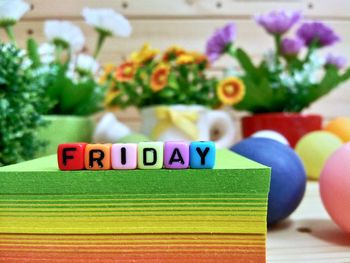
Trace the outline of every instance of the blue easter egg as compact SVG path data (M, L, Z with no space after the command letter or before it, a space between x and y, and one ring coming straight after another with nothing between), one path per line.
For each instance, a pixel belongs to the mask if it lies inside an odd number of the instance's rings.
M231 147L232 151L264 165L272 168L268 206L268 214L267 219L268 225L272 225L288 217L298 206L303 198L306 186L306 174L302 162L296 153L290 147L271 139L263 138L248 138Z

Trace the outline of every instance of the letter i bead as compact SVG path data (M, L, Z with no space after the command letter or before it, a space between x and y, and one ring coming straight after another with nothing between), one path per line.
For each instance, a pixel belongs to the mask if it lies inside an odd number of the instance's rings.
M111 152L110 154L111 149L111 145L109 144L88 144L85 149L85 168L91 170L106 170L111 169Z
M168 169L184 169L188 168L189 164L189 144L186 142L175 141L173 142L165 142L164 147L164 167Z
M113 169L136 169L137 167L137 144L132 143L128 143L126 144L113 144L111 150L111 164Z
M60 170L80 170L84 169L84 154L85 148L87 144L85 143L66 143L64 144L60 144L58 147L57 153L58 161L58 165Z
M161 169L163 166L163 151L164 143L162 142L140 142L138 145L138 168L143 169Z
M214 143L210 141L206 141L204 142L200 141L198 142L192 142L190 145L190 166L191 168L200 169L210 169L214 167L215 163L216 152L216 148Z

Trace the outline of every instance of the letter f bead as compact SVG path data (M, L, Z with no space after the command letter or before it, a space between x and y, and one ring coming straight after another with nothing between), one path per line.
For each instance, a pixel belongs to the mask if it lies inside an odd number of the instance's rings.
M64 144L60 144L57 151L58 165L60 170L80 170L84 169L84 159L85 149L87 144L85 143L66 143Z

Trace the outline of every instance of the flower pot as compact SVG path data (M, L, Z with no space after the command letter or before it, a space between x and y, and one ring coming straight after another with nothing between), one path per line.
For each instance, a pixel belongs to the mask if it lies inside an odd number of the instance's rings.
M178 140L191 141L203 140L204 141L210 140L215 142L218 148L230 147L233 144L235 135L235 125L228 112L216 110L212 110L199 105L172 105L168 106L154 106L141 109L141 117L142 121L141 128L141 132L153 140L166 141Z
M62 143L73 142L90 142L93 129L93 120L89 117L69 116L51 115L45 115L44 119L49 122L47 126L40 129L39 134L40 138L48 143L48 144L44 151L40 153L38 157L42 156L56 153L58 144Z
M260 130L273 130L280 133L286 137L292 147L294 147L300 138L306 134L313 131L322 129L322 117L319 115L305 115L297 113L267 113L265 114L258 114L242 118L242 133L244 138L251 136L254 133Z

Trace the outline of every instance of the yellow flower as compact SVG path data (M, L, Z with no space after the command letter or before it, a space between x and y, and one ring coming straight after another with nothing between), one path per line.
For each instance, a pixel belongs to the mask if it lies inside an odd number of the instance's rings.
M195 60L194 56L193 56L189 54L183 54L178 57L177 56L176 63L176 64L180 65L184 65L194 63L195 61Z
M174 45L172 46L171 46L164 52L163 57L163 61L168 61L172 59L176 58L181 55L186 53L186 50L179 46L175 45Z
M134 76L137 69L137 65L135 63L131 61L126 61L128 62L125 62L118 67L115 72L115 79L121 82L127 82L133 79Z
M240 102L243 98L245 94L245 87L243 82L239 78L233 77L229 77L219 82L219 83L217 87L217 94L220 101L225 105L234 105Z
M103 73L101 75L99 79L99 84L105 84L108 79L109 76L115 69L116 68L114 64L110 63L109 63L105 65L104 65L103 69Z
M159 54L159 50L158 49L154 49L147 43L145 43L140 50L141 51L135 52L134 51L131 55L131 60L138 64L143 64L153 59Z
M169 73L170 71L170 67L168 64L162 63L158 65L157 65L152 73L150 83L150 85L153 91L157 92L164 88L167 85Z
M189 54L194 57L194 63L199 64L204 64L206 66L210 65L209 64L209 62L207 56L201 53L195 52L190 52Z
M118 90L114 90L110 89L107 93L105 97L104 103L105 107L109 107L112 105L110 105L115 98L120 94L120 91Z

